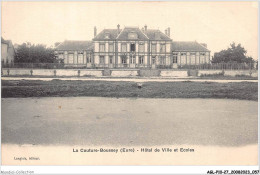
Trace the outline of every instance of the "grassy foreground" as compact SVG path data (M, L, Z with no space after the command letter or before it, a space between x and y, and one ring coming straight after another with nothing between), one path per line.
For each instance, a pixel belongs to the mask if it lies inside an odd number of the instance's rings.
M163 98L217 98L240 99L258 101L258 83L250 82L231 83L197 82L183 81L185 82L149 82L143 83L142 88L138 88L137 83L133 82L120 82L98 81L70 81L58 80L46 81L34 80L36 81L28 80L22 80L18 81L10 80L2 80L2 98L15 97L15 98L24 97L55 97L84 96L111 97L121 98L120 97Z

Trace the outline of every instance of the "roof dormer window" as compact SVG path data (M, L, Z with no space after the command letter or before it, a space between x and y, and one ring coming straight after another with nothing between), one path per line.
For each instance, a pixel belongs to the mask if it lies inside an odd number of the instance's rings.
M137 33L133 32L135 31L130 31L132 32L128 33L128 39L137 39Z
M105 34L105 39L110 39L110 34L111 33L107 32Z

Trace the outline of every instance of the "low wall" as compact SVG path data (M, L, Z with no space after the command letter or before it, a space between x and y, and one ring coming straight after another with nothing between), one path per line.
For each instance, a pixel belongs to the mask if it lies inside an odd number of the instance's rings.
M114 77L127 77L134 76L138 76L138 70L111 70L111 76Z
M54 76L54 70L52 69L33 69L32 75L37 76Z
M103 70L80 70L80 76L94 76L98 77L103 76Z
M146 77L153 77L160 76L160 70L152 70L154 69L148 70L144 69L140 69L139 74L141 75L139 76Z
M254 77L258 77L258 71L243 70L225 70L224 73L225 71L224 75L227 76L233 76L231 77L240 76L250 76L250 71Z
M182 70L178 71L180 70L161 70L160 76L165 77L188 77L188 71L186 70L180 71Z
M10 69L12 68L8 69L2 69L2 72L4 76L8 76L8 70L9 70L9 74L10 76L25 75L26 76L31 75L30 69Z
M162 77L176 77L180 78L184 77L188 77L188 70L159 70L139 69L141 70L135 69L121 69L123 70L113 69L107 70L106 75L103 69L55 69L57 70L51 69L29 69L9 68L11 69L6 68L2 68L2 75L5 76L40 76L56 76L68 76L72 77L73 76L88 76L99 77L103 76L122 77L133 77L137 76L148 77L157 77L161 76ZM258 77L258 71L256 70L225 70L224 72L224 76L233 76L231 77L240 76L245 76ZM204 75L208 75L221 74L223 70L198 70L198 76Z
M31 76L29 75L36 76L55 76L55 72L56 74L56 76L79 76L77 75L84 76L96 76L98 77L103 75L103 70L87 69L88 70L82 69L43 69L20 69L16 68L18 69L9 69L9 77L10 76ZM3 68L5 69L2 69L2 73L4 76L8 76L8 70L7 68ZM78 74L78 71L80 71L80 74ZM32 75L31 73L32 70Z
M198 70L198 76L207 75L221 74L222 72L222 70Z

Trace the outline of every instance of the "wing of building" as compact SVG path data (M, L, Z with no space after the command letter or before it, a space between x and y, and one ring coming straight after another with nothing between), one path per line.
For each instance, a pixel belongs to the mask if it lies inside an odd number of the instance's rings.
M13 45L11 41L12 40L4 40L1 36L1 64L4 65L12 65L14 64L15 50Z
M206 64L210 63L210 53L205 43L199 43L195 41L189 42L173 41L170 36L170 28L167 28L164 33L157 29L149 29L145 26L141 29L138 27L126 27L121 30L119 24L116 29L104 29L98 35L96 27L94 29L94 38L90 41L69 41L67 40L63 42L56 47L56 53L58 58L67 66L71 66L95 68L102 68L106 67L111 68L121 68L125 67L130 68L158 68L162 67L171 68L178 68L178 66L187 65Z

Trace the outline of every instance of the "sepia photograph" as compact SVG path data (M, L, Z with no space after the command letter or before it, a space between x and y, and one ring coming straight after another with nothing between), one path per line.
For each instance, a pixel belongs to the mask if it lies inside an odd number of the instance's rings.
M19 2L1 1L1 155L2 165L170 165L203 166L258 165L258 12L258 1L232 1L228 2L214 1L191 2L145 1L86 2L74 1L45 2L41 1ZM247 174L258 174L259 170L247 170ZM204 172L214 174L214 171Z

